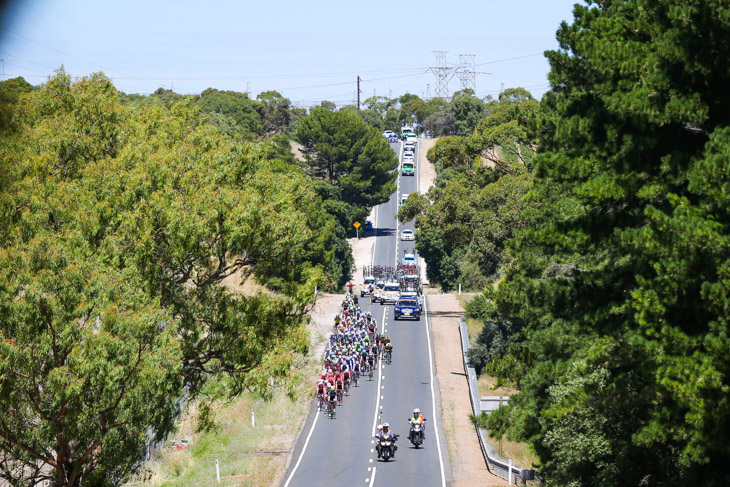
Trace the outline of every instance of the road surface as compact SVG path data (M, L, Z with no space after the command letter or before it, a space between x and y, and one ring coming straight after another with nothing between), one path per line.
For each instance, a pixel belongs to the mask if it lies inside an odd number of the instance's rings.
M428 305L426 300L425 312L420 321L393 320L393 305L370 304L367 297L360 301L361 308L372 313L378 322L380 332L386 334L394 345L392 365L378 365L379 374L370 382L366 376L337 409L336 419L329 419L323 412L317 412L314 399L307 420L293 450L283 483L283 487L338 486L412 486L423 487L452 485L448 453L441 420L441 410L438 386L435 382L432 345L429 332ZM394 266L406 249L414 249L413 242L400 242L400 232L405 228L415 229L412 221L400 226L395 218L402 194L417 192L420 168L416 165L416 176L398 176L398 189L387 202L376 208L374 223L375 242L372 264ZM396 454L390 462L378 460L373 439L376 425L387 421L395 433L401 435ZM420 408L426 420L426 440L420 449L414 449L407 440L409 419L414 408ZM400 157L400 142L390 145ZM354 277L358 282L363 270L357 269Z

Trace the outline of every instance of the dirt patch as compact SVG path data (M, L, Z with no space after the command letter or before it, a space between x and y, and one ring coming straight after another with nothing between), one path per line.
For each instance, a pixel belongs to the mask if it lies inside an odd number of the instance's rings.
M499 486L508 485L507 481L487 470L474 427L468 417L472 412L467 379L464 372L462 353L454 353L455 350L462 350L459 329L459 316L463 315L463 310L455 295L449 294L429 295L429 314L431 319L436 367L442 404L442 415L455 487Z
M427 158L427 153L429 149L433 147L438 139L432 139L418 138L419 150L418 149L419 158L418 162L419 166L419 193L425 194L435 181L436 173L434 165L429 162Z
M297 159L301 161L305 161L305 158L303 153L302 150L304 147L300 144L295 141L290 139L291 150L295 157Z
M427 152L435 144L438 139L434 139L418 138L419 150L418 149L419 180L419 185L418 192L424 195L434 183L436 176L435 166L427 160ZM425 260L419 256L421 271L421 280L427 287L429 284L426 274L426 267Z

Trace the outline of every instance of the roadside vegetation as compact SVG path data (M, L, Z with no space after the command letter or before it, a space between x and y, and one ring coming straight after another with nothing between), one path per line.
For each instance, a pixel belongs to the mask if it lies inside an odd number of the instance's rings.
M728 336L727 241L730 234L726 200L730 102L723 89L730 76L728 44L730 10L726 3L626 0L575 6L575 20L558 28L560 50L549 52L551 89L539 103L523 98L482 117L475 133L441 139L428 155L439 171L438 186L425 195L410 198L398 217L417 218L417 247L428 263L429 278L446 289L483 290L467 307L470 317L484 324L471 353L471 360L498 385L516 388L508 406L478 420L494 435L528 443L536 455L543 483L548 486L693 485L727 485L730 450L724 438L728 417Z
M275 92L261 93L254 102L242 94L209 90L195 98L160 90L149 98L120 94L102 73L75 80L62 70L38 88L19 78L0 83L0 362L0 478L22 486L45 480L56 486L120 485L140 466L151 433L158 441L174 430L181 397L196 405L201 431L216 425L216 406L243 397L272 400L275 391L295 399L302 376L297 367L309 348L307 326L315 289L339 289L351 277L352 257L345 228L353 223L337 212L343 203L366 213L388 193L391 181L382 175L395 163L382 136L357 117L341 144L363 149L341 155L349 169L332 178L321 177L292 156L289 139L297 121L306 124L307 116ZM233 292L229 280L249 283L250 293ZM361 165L368 168L367 177L352 177ZM370 196L356 198L358 183Z

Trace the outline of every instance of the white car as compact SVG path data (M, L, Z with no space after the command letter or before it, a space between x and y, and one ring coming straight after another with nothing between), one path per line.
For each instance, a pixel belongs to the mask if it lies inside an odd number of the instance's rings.
M400 293L400 284L397 282L389 282L385 284L381 293L380 300L381 305L393 303L394 304L398 301Z
M407 199L409 195L410 194L403 194L401 196L401 206L404 206Z
M413 231L409 229L406 229L402 231L401 236L401 240L404 241L410 241L415 239Z
M385 130L382 134L383 137L387 138L393 135L396 135L393 131L389 130Z
M411 142L415 145L417 142L417 138L416 134L412 133L408 133L406 137L406 143Z
M403 162L414 162L414 157L412 153L408 153L403 155Z

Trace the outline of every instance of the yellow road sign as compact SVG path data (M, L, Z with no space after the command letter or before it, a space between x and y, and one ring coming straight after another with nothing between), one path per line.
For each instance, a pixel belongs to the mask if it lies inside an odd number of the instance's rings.
M362 225L360 223L356 221L353 225L356 229L360 229L358 228Z

